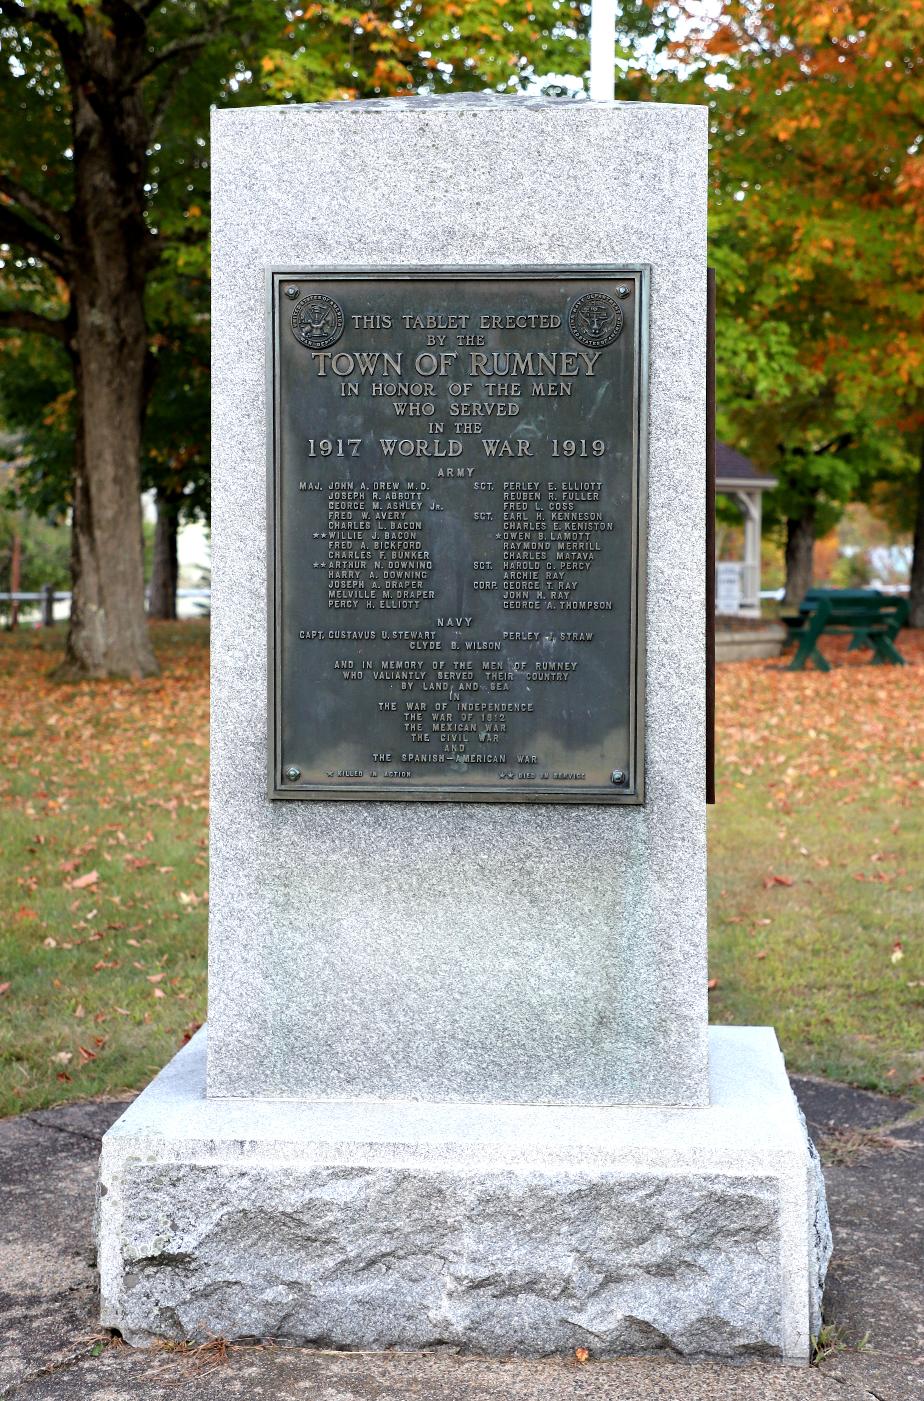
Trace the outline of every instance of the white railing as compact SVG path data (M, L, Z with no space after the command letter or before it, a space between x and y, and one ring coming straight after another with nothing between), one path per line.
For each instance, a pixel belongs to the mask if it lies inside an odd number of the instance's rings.
M54 589L47 584L41 591L24 591L0 592L0 613L10 613L12 605L25 605L21 621L34 621L37 613L44 627L66 619L70 616L71 592ZM210 606L211 588L177 588L176 595L178 605L203 600ZM187 617L200 616L209 609L198 610L193 606L184 610ZM56 614L55 604L62 604L67 606Z

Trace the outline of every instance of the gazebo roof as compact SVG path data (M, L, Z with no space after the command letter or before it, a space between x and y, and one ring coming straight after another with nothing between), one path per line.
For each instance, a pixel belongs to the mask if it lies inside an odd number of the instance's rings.
M777 486L777 479L761 473L752 461L725 443L716 441L716 484L719 489L725 488L732 489L750 488L754 490L767 490Z

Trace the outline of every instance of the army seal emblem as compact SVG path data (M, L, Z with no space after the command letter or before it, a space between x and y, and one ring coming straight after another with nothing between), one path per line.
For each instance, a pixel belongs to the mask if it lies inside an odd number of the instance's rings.
M322 294L310 294L299 301L292 313L291 321L293 333L298 341L308 349L322 350L332 345L342 336L344 328L344 318L342 309L336 301Z
M569 311L568 324L572 335L582 344L595 349L606 347L615 341L621 333L624 323L623 310L617 301L602 293L588 293L577 299Z

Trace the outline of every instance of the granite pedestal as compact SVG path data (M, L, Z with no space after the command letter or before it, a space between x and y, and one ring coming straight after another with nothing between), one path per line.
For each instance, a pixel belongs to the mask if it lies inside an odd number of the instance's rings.
M762 1353L807 1362L827 1241L816 1170L771 1031L707 1031L705 807L705 421L707 116L704 108L467 97L216 112L213 130L213 574L209 1041L187 1047L104 1141L99 1251L106 1322L137 1343L158 1337L273 1336L356 1347L419 1346L447 1342L492 1353L672 1349L688 1354ZM645 801L640 807L273 801L267 797L266 268L642 264L650 269L645 746Z
M205 1031L198 1034L105 1137L101 1169L102 1320L138 1345L160 1338L266 1337L331 1347L412 1348L449 1344L487 1353L553 1353L586 1346L596 1356L665 1349L687 1356L759 1354L804 1363L819 1322L821 1284L830 1247L821 1178L772 1030L715 1027L710 1036L711 1105L703 1109L499 1105L307 1103L211 1100L205 1096Z

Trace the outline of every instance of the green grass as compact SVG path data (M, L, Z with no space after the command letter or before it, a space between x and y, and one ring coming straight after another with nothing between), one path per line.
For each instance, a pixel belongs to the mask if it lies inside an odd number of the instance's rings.
M153 629L163 674L146 682L58 684L48 679L63 642L61 630L0 636L0 696L3 756L0 774L0 989L0 1083L0 1114L141 1087L204 1017L207 892L207 624L186 623ZM924 638L901 644L915 667L839 666L828 676L788 673L764 662L725 666L718 673L719 802L710 819L711 1010L714 1021L775 1025L791 1068L890 1092L923 1093L924 970L919 855L924 849Z
M921 855L924 851L924 718L920 682L924 640L911 637L901 648L918 666L901 669L849 664L841 646L830 649L839 665L830 675L789 673L760 662L719 668L719 801L710 818L710 973L718 985L709 997L713 1022L775 1025L791 1070L828 1076L866 1088L921 1096L924 1079L924 897L921 885Z
M60 630L0 638L0 685L4 720L0 810L0 981L11 985L0 1000L0 1115L72 1098L116 1093L143 1085L168 1060L187 1033L204 1018L207 887L207 628L198 623L156 629L155 636L165 667L163 677L142 683L55 685L46 676L61 651ZM81 888L73 883L95 871L98 879Z
M855 812L859 826L844 825L842 813L826 811L822 805L783 825L751 792L736 802L734 823L717 813L711 825L712 871L710 881L711 941L710 972L720 984L711 995L712 1021L775 1025L791 1070L825 1075L864 1087L890 1091L910 1089L924 1072L922 1036L921 892L908 881L924 848L924 827L919 810L896 831L889 810L870 806ZM796 886L763 888L763 880L771 870L793 875ZM895 878L889 886L875 881L879 871ZM902 959L892 963L895 941L902 943ZM872 855L882 855L878 871Z

